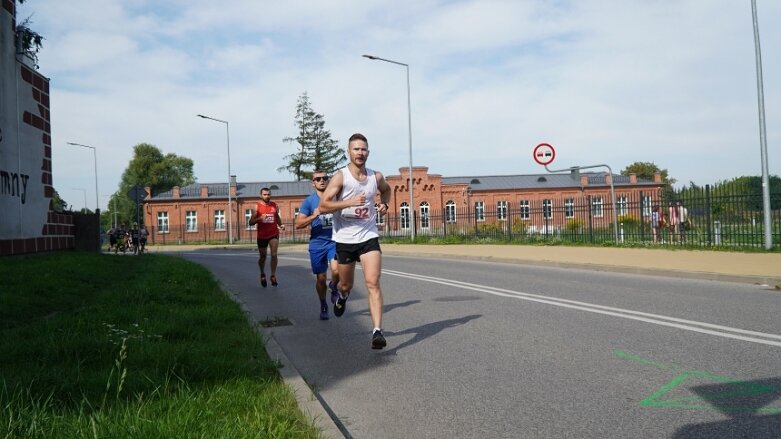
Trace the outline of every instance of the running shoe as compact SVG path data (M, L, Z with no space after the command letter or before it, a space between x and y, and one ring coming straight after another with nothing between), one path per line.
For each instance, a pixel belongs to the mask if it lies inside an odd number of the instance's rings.
M261 274L260 277L260 282L262 287L267 287L267 283L266 276L265 274Z
M386 339L385 339L381 330L375 330L372 336L372 343L371 345L372 349L383 349L387 344Z
M327 320L329 319L328 306L324 304L324 305L321 306L320 315L320 320Z
M344 314L346 307L346 305L347 297L343 297L339 296L339 297L335 304L334 305L334 314L336 317L340 317Z
M339 298L339 293L336 282L330 281L329 283L329 287L331 291L331 300L332 304L335 304Z
M275 275L271 275L270 279L272 286L275 286L275 288L278 284L277 279Z

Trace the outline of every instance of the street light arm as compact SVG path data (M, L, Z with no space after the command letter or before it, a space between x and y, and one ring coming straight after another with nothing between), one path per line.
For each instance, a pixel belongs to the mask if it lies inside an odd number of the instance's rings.
M371 55L364 54L363 57L373 60L378 60L387 62L403 66L408 67L408 64L379 57Z

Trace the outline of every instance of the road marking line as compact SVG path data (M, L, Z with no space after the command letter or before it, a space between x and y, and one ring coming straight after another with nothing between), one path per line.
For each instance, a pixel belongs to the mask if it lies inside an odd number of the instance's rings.
M452 280L392 270L382 269L383 274L396 276L486 293L498 296L524 300L548 304L556 306L612 316L680 329L728 338L773 346L781 347L781 335L759 332L660 315L564 299L555 298L528 293Z

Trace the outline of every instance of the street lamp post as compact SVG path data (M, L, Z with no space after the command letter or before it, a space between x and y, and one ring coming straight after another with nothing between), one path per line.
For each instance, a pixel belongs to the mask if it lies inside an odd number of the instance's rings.
M82 144L73 142L67 142L68 145L75 146L79 146L92 149L93 150L94 168L95 182L95 186L96 208L95 213L98 213L99 208L98 187L97 165L96 152L96 148L92 146ZM86 207L86 201L85 203L85 209Z
M229 243L233 245L232 220L232 209L231 186L231 177L230 154L229 126L229 121L218 119L200 114L196 116L206 119L226 124L227 148L228 174L228 223Z
M755 55L757 83L759 123L760 133L761 162L762 176L761 178L762 186L764 230L765 249L770 250L772 247L772 229L769 188L769 178L766 131L765 116L761 51L759 35L756 4L756 0L751 1L755 48Z
M412 147L411 118L410 82L409 77L409 65L404 63L399 62L371 55L362 55L362 56L371 60L377 60L403 66L406 68L408 111L408 132L409 154L409 191L410 195L411 237L413 242L415 239L415 210L413 190L413 170Z

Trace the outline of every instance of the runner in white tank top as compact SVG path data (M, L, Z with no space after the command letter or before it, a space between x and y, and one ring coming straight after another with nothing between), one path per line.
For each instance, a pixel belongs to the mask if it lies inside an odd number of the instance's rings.
M334 305L334 315L339 318L346 310L346 303L354 282L355 263L361 261L368 298L370 314L374 327L371 343L372 349L382 349L387 345L382 330L383 299L380 284L381 262L381 252L375 215L387 213L391 190L382 173L366 168L366 163L369 153L368 140L361 134L354 134L348 141L347 153L350 161L347 167L334 174L325 190L320 203L320 212L325 213L333 213L334 226L333 236L336 246L339 276L339 296ZM375 207L377 192L380 192L380 203Z
M365 181L359 181L353 176L348 168L342 168L341 172L343 179L342 191L338 198L341 201L350 199L363 193L366 198L364 205L346 207L334 213L333 239L338 243L358 244L379 236L376 224L376 213L375 201L377 190L377 183L374 171L366 167L366 177Z

